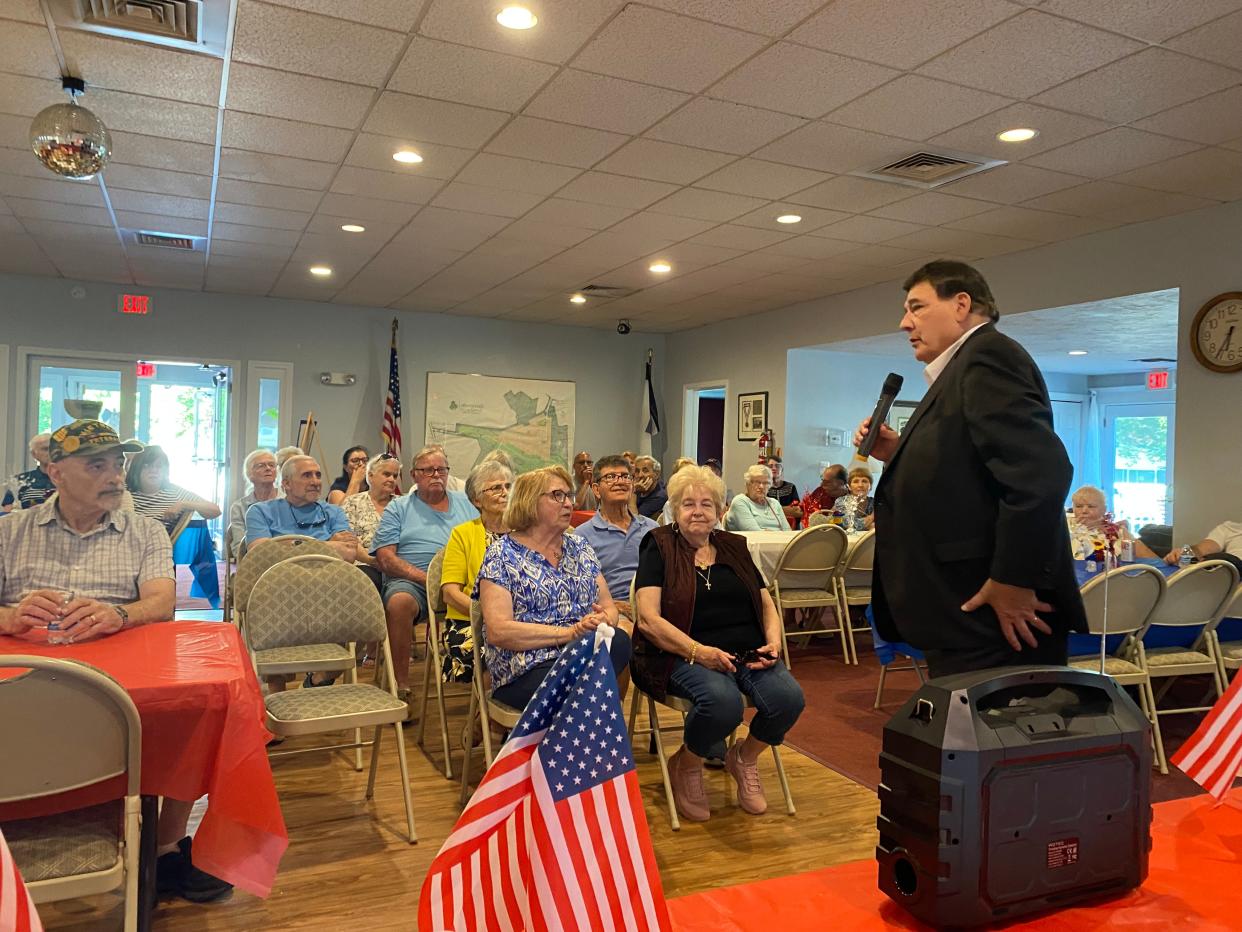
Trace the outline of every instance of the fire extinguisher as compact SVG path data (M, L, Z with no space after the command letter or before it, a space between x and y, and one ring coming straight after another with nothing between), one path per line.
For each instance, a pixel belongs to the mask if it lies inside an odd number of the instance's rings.
M765 429L760 435L758 439L758 464L765 465L772 442L771 430Z

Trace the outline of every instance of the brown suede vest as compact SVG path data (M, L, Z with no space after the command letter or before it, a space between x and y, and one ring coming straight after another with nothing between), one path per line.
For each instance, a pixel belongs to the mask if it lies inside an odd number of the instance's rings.
M661 616L683 632L689 633L694 616L696 589L694 549L679 532L676 525L664 525L651 530L648 535L658 546L664 565L664 580L661 592ZM665 699L669 674L678 656L661 650L646 637L641 620L634 631L632 669L633 679L643 691L659 700ZM744 537L724 531L712 531L711 540L717 551L717 562L729 566L749 591L754 609L754 616L761 628L763 614L759 587L755 584L755 568Z

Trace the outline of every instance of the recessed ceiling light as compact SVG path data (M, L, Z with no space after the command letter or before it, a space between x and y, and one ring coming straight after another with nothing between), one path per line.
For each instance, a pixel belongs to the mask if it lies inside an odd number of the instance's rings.
M777 217L776 222L784 224L792 224L801 222L802 218L800 215L794 214L785 214Z
M1038 131L1030 128L1014 128L998 133L997 137L999 141L1014 143L1027 141L1038 135Z
M668 262L662 261L658 261L649 266L649 271L656 273L666 273L671 271L671 266Z
M365 227L357 224L345 224L341 226L341 230L350 233L360 233L365 231Z
M1073 356L1083 356L1088 355L1088 351L1082 350L1073 350L1068 352L1068 355Z
M330 267L318 265L309 267L309 273L318 277L326 277L331 276L333 271Z
M517 30L529 29L535 26L538 21L537 17L528 9L518 6L511 6L503 9L496 17L497 21L504 27Z
M571 303L578 304L583 304L587 301L586 297L580 294L575 294L569 299Z
M413 150L405 149L401 149L394 153L392 157L395 161L406 164L415 164L423 162L423 157Z

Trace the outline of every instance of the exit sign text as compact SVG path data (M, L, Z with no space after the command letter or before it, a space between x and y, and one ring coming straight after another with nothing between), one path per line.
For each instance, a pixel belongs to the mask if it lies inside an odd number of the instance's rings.
M139 361L135 365L136 378L155 378L157 370L155 363Z
M1146 385L1149 390L1165 390L1169 388L1169 373L1166 369L1148 372L1146 378Z
M140 315L148 315L151 309L150 297L146 295L122 294L118 296L118 311L123 314Z

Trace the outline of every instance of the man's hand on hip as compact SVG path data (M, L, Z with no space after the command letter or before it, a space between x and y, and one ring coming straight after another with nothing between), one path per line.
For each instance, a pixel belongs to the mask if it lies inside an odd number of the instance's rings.
M1046 622L1037 616L1036 611L1051 612L1053 607L1037 598L1034 590L1001 583L989 578L978 592L961 607L961 611L972 612L986 604L991 606L997 617L1003 634L1014 651L1021 651L1023 641L1031 647L1037 647L1037 638L1030 628L1034 628L1045 634L1051 634L1052 630Z

